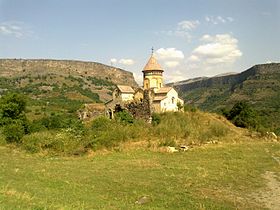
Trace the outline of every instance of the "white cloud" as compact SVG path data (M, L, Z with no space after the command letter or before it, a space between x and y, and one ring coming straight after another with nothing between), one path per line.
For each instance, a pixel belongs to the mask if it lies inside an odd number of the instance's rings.
M177 48L169 48L163 49L165 48L161 48L156 51L156 56L157 58L162 60L169 59L183 59L184 57L184 55L182 51L178 50L175 49Z
M213 38L211 36L207 34L203 35L200 39L202 41L207 41L205 42L209 41L212 41Z
M226 21L233 22L234 20L234 18L230 17L225 18L228 20Z
M192 62L196 62L200 61L199 57L196 55L191 55L188 59L188 61Z
M174 68L180 65L180 62L184 59L184 55L182 51L178 50L175 48L161 48L157 50L155 54L156 57L163 62L164 66L166 66L168 68Z
M164 65L168 67L171 68L177 67L180 63L179 61L167 61L163 63L166 64Z
M1 23L0 24L0 34L8 36L13 36L17 38L21 38L27 35L31 35L32 33L32 31L28 30L24 24L25 23L19 22L3 22Z
M117 63L117 59L115 58L111 58L110 61L111 64L116 64Z
M178 28L178 31L190 31L196 28L200 23L198 20L185 20L183 21L182 21L177 24Z
M201 45L194 49L190 58L193 60L194 56L196 56L199 60L203 60L207 63L211 64L222 63L232 63L236 61L236 59L242 56L242 52L239 49L237 43L238 45L238 40L234 38L229 34L217 34L219 35L212 36L208 35L204 35L201 40L208 42L206 43Z
M127 65L133 65L135 63L134 60L130 59L120 59L119 62L120 64Z
M175 29L166 31L164 31L160 32L169 36L175 36L183 38L187 40L188 41L190 41L192 37L190 32L197 28L200 23L198 20L184 20L177 23L177 27Z
M211 23L215 25L222 23L224 23L233 22L234 20L234 18L230 17L214 16L206 16L205 19L206 22Z
M229 71L233 71L232 67L235 62L242 56L242 52L240 50L238 46L238 40L229 34L218 34L213 36L206 34L200 38L201 44L195 48L193 50L189 57L186 60L185 66L186 66L188 72L193 76L209 76L218 74L223 73Z
M172 72L169 74L165 76L165 79L167 83L181 81L186 79L186 78L182 72L178 70L173 72Z
M190 32L196 28L197 28L200 23L198 20L183 20L177 24L177 28L174 32L175 37L176 36L185 38L188 42L190 42L192 37Z

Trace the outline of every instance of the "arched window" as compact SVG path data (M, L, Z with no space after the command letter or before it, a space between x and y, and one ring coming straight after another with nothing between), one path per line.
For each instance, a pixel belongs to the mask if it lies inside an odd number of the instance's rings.
M172 104L176 103L175 102L175 97L172 97Z

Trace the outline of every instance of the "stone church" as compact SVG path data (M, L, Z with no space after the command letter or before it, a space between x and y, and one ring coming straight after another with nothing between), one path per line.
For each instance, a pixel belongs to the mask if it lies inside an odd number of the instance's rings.
M116 89L113 92L113 99L105 103L106 109L106 114L111 118L113 118L115 112L119 110L125 109L129 111L135 118L142 118L146 119L150 117L153 112L158 113L172 111L179 111L179 107L183 107L184 101L178 97L177 91L172 87L164 86L163 75L164 70L163 69L158 62L153 53L152 54L148 61L143 70L143 87L134 87L122 85L117 85Z

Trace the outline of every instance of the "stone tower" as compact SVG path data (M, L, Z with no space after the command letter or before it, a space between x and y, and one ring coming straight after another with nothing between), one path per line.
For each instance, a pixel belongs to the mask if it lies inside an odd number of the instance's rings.
M153 54L153 52L149 60L145 66L142 72L143 72L143 86L144 90L153 89L158 89L162 87L163 87L163 75L162 75L164 71L157 61Z

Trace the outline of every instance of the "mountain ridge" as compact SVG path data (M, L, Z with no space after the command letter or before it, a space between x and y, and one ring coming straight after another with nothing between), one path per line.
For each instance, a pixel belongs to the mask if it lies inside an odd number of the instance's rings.
M67 112L76 113L74 112L86 103L99 103L104 102L112 98L112 92L115 88L116 84L128 85L138 87L138 86L131 72L114 67L95 62L70 60L42 59L0 59L0 95L7 91L19 92L27 96L29 100L29 106L31 118L36 118L40 117L46 113Z
M120 83L127 84L134 86L138 86L134 79L133 74L126 70L96 62L87 61L73 60L46 59L14 59L8 58L10 59L0 59L0 76L5 77L18 76L17 72L18 73L26 74L26 67L31 73L30 69L35 70L33 73L37 70L41 70L47 67L46 71L50 72L50 71L62 74L62 73L67 74L71 73L75 75L80 75L87 74L97 76L101 78L111 77L112 82L116 83ZM98 70L103 70L102 74L99 74ZM54 68L58 68L59 72L54 70ZM36 72L39 73L44 73L42 72Z
M174 88L178 90L179 93L187 103L192 104L203 110L217 112L224 108L229 109L238 101L245 101L251 104L258 112L263 125L267 128L271 128L275 131L280 132L280 63L270 63L268 64L258 64L238 74L218 77L213 77L182 84L178 83L173 84Z

